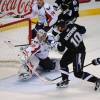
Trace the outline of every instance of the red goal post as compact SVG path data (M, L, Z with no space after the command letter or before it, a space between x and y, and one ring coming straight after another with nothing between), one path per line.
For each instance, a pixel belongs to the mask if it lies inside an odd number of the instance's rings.
M13 49L9 48L7 44L4 43L4 41L10 41L15 45L19 45L24 44L31 43L32 33L32 27L33 29L36 23L36 19L35 21L33 17L33 20L31 21L32 20L28 18L24 19L18 19L20 18L16 19L17 18L11 19L13 18L9 19L9 18L7 19L0 19L0 61L5 61L3 62L8 61L18 61L18 57L16 57L17 53L14 53ZM16 48L14 49L19 49L17 48ZM12 21L9 21L10 20Z
M17 28L21 29L23 27L27 27L28 34L27 35L28 42L31 43L32 33L32 24L31 19L27 18L26 19L22 19L15 21L3 23L2 21L0 24L0 32L3 32L11 30L13 31L15 29L19 29ZM24 34L24 33L23 32L23 34Z

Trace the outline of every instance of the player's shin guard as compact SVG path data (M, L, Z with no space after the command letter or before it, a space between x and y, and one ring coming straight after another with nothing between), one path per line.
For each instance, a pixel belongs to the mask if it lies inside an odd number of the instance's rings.
M61 74L62 76L62 80L70 80L68 79L69 77L69 68L67 67L63 68L61 68L62 72Z
M69 78L68 80L69 76L69 71L68 67L64 68L61 68L61 70L62 74L61 72L62 77L62 81L57 83L57 85L56 83L57 87L62 88L67 87L69 83Z

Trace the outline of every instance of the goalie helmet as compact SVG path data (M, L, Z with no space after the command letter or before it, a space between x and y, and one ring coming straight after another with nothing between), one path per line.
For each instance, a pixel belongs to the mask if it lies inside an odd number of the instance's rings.
M31 44L35 46L40 44L40 42L38 38L36 37L33 39L32 40Z
M41 36L47 33L42 29L41 29L36 33L39 34Z
M37 45L40 44L40 43L45 41L47 37L46 32L45 31L41 29L41 30L38 31L36 37L33 39L32 40L31 44L33 45Z
M46 40L47 36L46 32L42 29L40 30L39 30L37 34L37 38L40 42L44 42Z

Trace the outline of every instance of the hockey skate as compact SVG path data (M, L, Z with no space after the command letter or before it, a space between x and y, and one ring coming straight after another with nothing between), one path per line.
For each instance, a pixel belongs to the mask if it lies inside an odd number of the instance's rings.
M62 80L62 81L56 84L58 88L64 88L68 86L69 82L69 80Z
M100 79L98 79L95 84L95 91L100 90Z
M32 73L29 71L28 66L24 65L22 66L21 66L20 70L18 72L19 80L23 81L21 80L25 81L28 80L32 78Z

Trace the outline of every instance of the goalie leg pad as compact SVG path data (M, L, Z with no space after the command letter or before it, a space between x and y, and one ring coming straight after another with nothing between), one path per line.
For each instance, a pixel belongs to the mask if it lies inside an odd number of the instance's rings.
M32 73L29 71L28 70L28 66L24 65L22 65L18 72L19 80L28 80L32 77Z
M19 80L27 80L31 79L33 74L34 74L34 72L36 69L38 65L39 61L37 57L36 56L32 56L34 57L31 57L29 61L27 63L23 64L22 65L19 70L18 74L19 78Z

